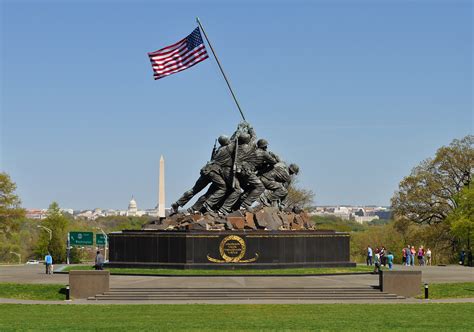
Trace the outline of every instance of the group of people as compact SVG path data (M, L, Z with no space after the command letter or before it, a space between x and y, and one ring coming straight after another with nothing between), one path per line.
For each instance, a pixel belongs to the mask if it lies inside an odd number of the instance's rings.
M408 246L402 249L402 265L407 266L415 266L415 256L418 261L418 265L423 266L432 264L432 253L429 247L425 252L424 246L420 246L417 251L414 246L406 245ZM394 256L392 252L386 250L384 246L377 248L376 247L374 251L370 245L367 248L367 257L366 261L368 266L376 265L375 266L374 272L378 272L381 266L388 266L391 271L393 264Z
M403 258L402 259L402 265L409 266L415 266L415 257L417 258L419 266L432 265L432 253L430 247L425 251L424 246L420 245L417 251L414 246L407 245L407 247L403 248L402 251Z
M384 246L379 247L381 248L376 247L374 251L370 245L367 248L367 266L371 266L374 265L374 273L379 273L381 266L388 266L389 270L392 270L393 267L394 257L393 253L391 251L387 251Z
M196 195L210 184L209 190L199 198L193 206L188 209L189 213L200 212L220 213L224 215L240 209L249 209L256 201L264 206L273 206L281 209L285 208L285 200L288 194L288 188L294 174L298 174L300 168L295 164L286 165L275 153L268 150L268 142L264 139L257 139L254 129L246 122L242 122L231 137L221 136L217 139L220 147L212 149L211 160L200 170L200 176L193 187L185 192L177 201L171 204L172 213L177 213L179 208L184 206Z

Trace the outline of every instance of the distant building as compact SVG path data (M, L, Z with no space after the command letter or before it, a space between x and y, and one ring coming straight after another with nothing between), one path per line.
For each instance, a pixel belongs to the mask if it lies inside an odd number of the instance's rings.
M377 220L380 218L377 216L362 216L354 215L353 218L354 221L360 223L360 224L372 221L373 220Z
M364 223L379 219L389 219L391 215L390 209L385 207L365 206L317 206L314 210L309 213L310 215L323 216L327 217L331 216L339 218L343 220L351 220L360 223Z
M138 208L137 210L137 205L136 200L135 202L133 195L132 198L129 203L127 212L127 216L137 216Z
M47 210L45 209L26 209L26 217L30 219L34 219L38 220L45 219L46 217Z

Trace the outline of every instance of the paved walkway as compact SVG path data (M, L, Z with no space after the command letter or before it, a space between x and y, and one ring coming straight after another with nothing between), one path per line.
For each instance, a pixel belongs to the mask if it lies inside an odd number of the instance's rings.
M378 286L378 275L359 274L357 275L342 275L282 277L268 276L263 277L253 276L219 276L215 277L163 276L111 276L110 287L129 287L133 288L162 287L205 288L210 287L221 288L260 287L353 287ZM61 274L45 275L43 265L21 265L19 266L0 266L0 282L7 282L37 284L52 283L68 285L68 274ZM474 268L452 265L448 266L406 267L397 265L394 270L421 270L423 282L432 283L465 282L474 282ZM474 299L424 300L409 299L400 301L370 301L370 303L417 303L474 302ZM76 300L72 302L58 301L35 301L4 299L0 299L0 303L53 303L97 304L93 301ZM303 301L278 301L278 303L310 303ZM227 301L219 302L212 303L250 303L245 301ZM367 301L344 301L344 303L367 303ZM251 303L273 303L270 301L252 301ZM335 301L318 301L318 303L339 303ZM195 300L189 303L200 303ZM159 302L146 302L150 303L161 303Z
M264 285L268 287L336 287L345 285L349 287L354 286L369 286L378 285L378 275L359 274L356 275L279 277L273 276L260 277L256 276L247 277L241 276L222 276L214 277L206 276L200 277L178 276L111 276L111 287L210 287L256 287ZM7 282L40 284L49 283L68 284L68 274L61 274L45 275L43 265L19 265L17 266L0 266L0 282ZM443 266L422 266L408 267L395 265L393 270L422 270L422 282L433 283L466 282L474 282L474 268L455 265Z

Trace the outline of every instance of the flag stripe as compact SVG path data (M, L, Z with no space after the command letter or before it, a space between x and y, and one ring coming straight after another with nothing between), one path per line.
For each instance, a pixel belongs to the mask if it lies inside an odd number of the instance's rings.
M179 71L181 67L177 68L169 69L165 71L163 71L163 74L155 74L155 76L169 75L170 74ZM206 54L201 56L200 57L195 59L196 60L195 63L196 63L206 59L208 58L208 55ZM189 64L184 66L183 65L184 69L191 67L194 63L194 62L191 64Z
M149 52L148 54L154 73L155 80L178 72L191 67L200 62L203 61L209 57L202 39L199 28L196 28L190 35L174 44L153 52Z
M161 53L158 55L154 55L150 56L150 58L159 60L167 57L182 50L187 48L187 46L186 42L183 42L177 47L167 52Z
M166 47L162 49L153 52L147 53L150 55L158 55L169 50L176 48L178 44L179 44L185 41L186 39L187 38L183 38L183 39L172 45Z
M191 67L202 61L206 60L206 59L210 56L206 55L205 56L192 63L191 65L183 67L160 75L155 74L154 77L155 80L165 77L178 72L182 71Z
M176 66L178 65L172 66L170 67L160 71L160 73L167 73L175 70L180 68L181 67L189 67L189 65L201 58L207 56L207 54L201 54L201 55L195 58L193 58L193 61L190 61L182 66ZM159 73L158 75L160 75Z
M186 45L183 45L182 47L176 50L176 52L165 57L150 57L150 60L155 63L163 63L167 61L168 61L168 59L174 56L183 54L184 53L188 50L187 49Z
M204 45L201 45L201 46L197 48L191 53L186 53L186 55L182 56L174 57L168 61L164 62L157 63L156 61L152 61L152 67L155 69L163 69L168 67L174 64L181 62L185 63L188 59L199 54L200 53L207 53L205 49L204 50Z
M204 57L206 57L207 59L208 55L206 54L201 54L201 55L197 57L192 59L193 60L188 62L188 63L181 65L177 65L164 69L165 70L160 70L160 74L157 75L160 75L172 72L176 70L176 69L183 68L181 67L187 68L189 67L196 62L200 62L198 60Z

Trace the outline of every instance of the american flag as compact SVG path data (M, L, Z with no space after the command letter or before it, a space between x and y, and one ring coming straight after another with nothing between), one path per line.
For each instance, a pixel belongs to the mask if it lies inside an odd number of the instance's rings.
M154 73L154 79L156 80L186 69L208 58L208 55L201 36L199 28L196 28L191 34L174 44L153 52L148 53Z

